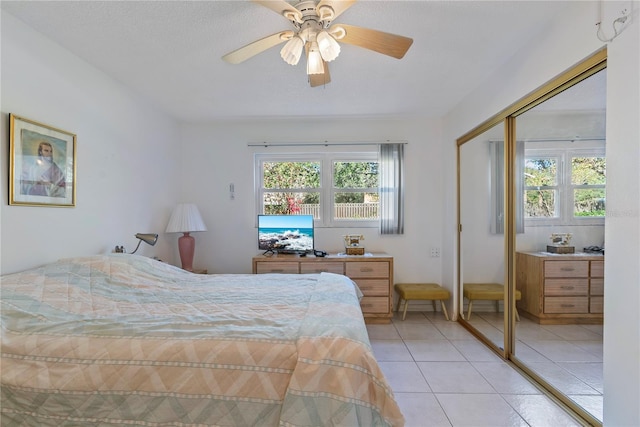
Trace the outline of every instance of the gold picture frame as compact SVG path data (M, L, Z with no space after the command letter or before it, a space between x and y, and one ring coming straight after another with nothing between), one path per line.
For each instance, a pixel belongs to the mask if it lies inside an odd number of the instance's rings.
M12 114L10 114L10 154L9 205L16 205L66 207L74 207L76 202L76 135L47 125Z

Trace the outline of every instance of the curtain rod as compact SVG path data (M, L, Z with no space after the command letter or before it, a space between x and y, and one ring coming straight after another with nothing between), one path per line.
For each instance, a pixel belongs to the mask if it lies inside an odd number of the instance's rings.
M604 137L566 137L562 138L531 138L517 139L518 141L531 142L566 142L589 141L604 141L607 139ZM493 139L495 140L489 140L489 142L503 142L503 140L499 140Z
M344 146L367 145L399 144L407 145L409 142L400 140L396 141L387 140L385 141L370 141L348 142L332 142L328 141L320 142L265 142L267 141L259 142L252 142L248 143L248 147L264 147L287 146L299 146L303 147L310 146Z

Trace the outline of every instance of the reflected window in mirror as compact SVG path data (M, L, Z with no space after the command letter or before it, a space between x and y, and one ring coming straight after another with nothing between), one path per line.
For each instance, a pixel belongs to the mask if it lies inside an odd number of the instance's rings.
M527 226L548 225L599 225L604 223L605 208L606 164L604 141L590 141L591 147L577 148L572 144L558 148L547 149L541 148L525 149L524 171L521 177L524 183L524 218Z

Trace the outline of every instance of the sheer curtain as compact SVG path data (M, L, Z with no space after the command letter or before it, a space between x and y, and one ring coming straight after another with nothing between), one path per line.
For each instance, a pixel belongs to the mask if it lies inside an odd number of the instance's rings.
M404 234L404 143L390 143L388 144L380 144L379 159L380 165L380 234Z
M491 234L504 234L504 141L490 141L491 171L491 205L492 209L491 216ZM523 141L516 141L516 164L515 171L516 193L515 197L516 203L516 233L524 233L524 148L525 146Z

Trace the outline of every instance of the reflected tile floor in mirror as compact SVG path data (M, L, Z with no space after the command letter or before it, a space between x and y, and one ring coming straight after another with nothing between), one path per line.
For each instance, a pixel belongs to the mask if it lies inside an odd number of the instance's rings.
M521 316L521 321L516 323L516 357L554 386L602 422L603 402L603 325L542 325ZM501 336L504 328L502 313L480 312L473 322L474 326L492 336Z
M406 420L406 427L451 426L538 426L542 427L579 426L580 424L535 387L508 364L496 355L458 323L445 320L441 313L425 312L408 312L406 321L396 316L389 325L366 325L375 355L392 388ZM533 353L550 355L557 351L543 339L534 347L529 347ZM570 365L566 368L571 368L575 374L586 374L587 366ZM579 403L587 409L592 402L586 400ZM565 329L561 334L574 336L572 331ZM580 396L592 398L598 395L589 393ZM538 359L535 363L550 363L546 360ZM597 386L597 378L593 378L590 383Z

